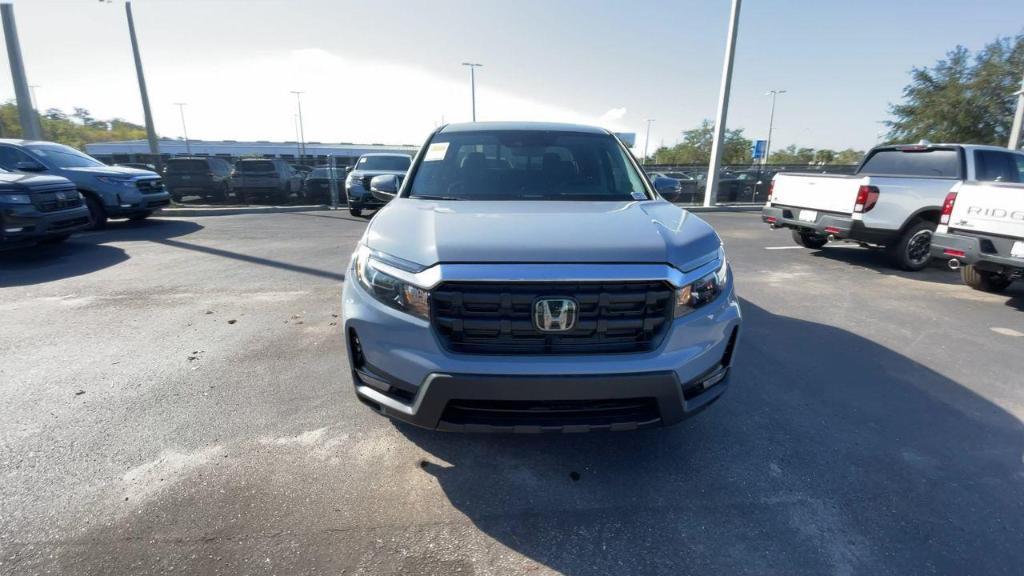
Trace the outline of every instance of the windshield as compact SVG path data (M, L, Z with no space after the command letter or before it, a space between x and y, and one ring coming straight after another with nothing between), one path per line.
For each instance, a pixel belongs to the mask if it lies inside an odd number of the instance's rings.
M397 171L407 171L411 163L411 158L407 156L364 156L360 158L356 167L357 170L374 170Z
M321 178L325 179L332 178L338 179L338 178L342 170L335 168L316 168L311 171L309 178ZM333 175L331 174L333 171Z
M50 165L59 168L96 167L105 167L106 165L99 161L79 151L64 145L54 144L48 144L44 145L34 145L26 146L26 149L33 155Z
M465 200L586 200L609 201L640 200L649 198L641 177L628 159L624 150L611 135L560 131L505 130L493 131L438 133L432 140L409 188L408 197Z
M859 174L870 175L904 176L944 178L958 178L960 171L960 159L957 151L953 149L921 149L911 148L906 150L896 149L886 149L878 150L869 157L859 171Z
M271 172L275 171L274 163L270 161L244 161L236 163L236 169L240 172Z
M190 172L205 172L211 170L206 160L197 159L181 160L172 160L167 161L167 173Z

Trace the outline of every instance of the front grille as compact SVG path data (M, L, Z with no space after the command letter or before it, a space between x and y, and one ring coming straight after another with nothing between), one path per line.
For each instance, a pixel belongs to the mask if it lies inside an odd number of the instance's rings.
M630 398L626 399L595 400L523 401L469 400L449 400L441 418L443 422L458 425L559 427L580 426L609 426L617 424L632 424L641 425L656 423L661 418L655 398Z
M44 192L37 192L32 195L33 204L41 212L51 212L78 207L82 205L82 198L75 188L65 188L60 190Z
M445 347L454 352L474 354L586 354L644 352L659 345L671 320L673 288L662 280L607 283L474 283L452 282L440 284L431 294L431 311L434 327ZM566 332L540 332L533 322L534 303L540 298L567 297L579 303L575 327Z
M153 194L163 192L164 187L161 179L149 179L147 180L139 180L136 182L136 186L142 194Z

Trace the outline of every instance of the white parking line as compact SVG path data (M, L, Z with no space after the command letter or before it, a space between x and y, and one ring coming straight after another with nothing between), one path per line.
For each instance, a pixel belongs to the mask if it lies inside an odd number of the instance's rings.
M1024 333L1018 331L1013 329L1000 327L991 327L990 330L994 332L1005 336L1018 337L1024 337Z
M766 250L781 250L796 249L800 249L804 247L797 245L792 245L790 246L781 246L765 247Z

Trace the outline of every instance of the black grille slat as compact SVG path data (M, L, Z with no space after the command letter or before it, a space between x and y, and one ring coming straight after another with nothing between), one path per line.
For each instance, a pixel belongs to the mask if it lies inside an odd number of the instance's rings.
M642 352L656 347L665 333L671 317L673 291L671 286L662 281L634 281L628 282L556 283L531 283L448 282L437 287L431 294L433 324L445 347L456 352L475 354L574 354ZM533 303L540 298L561 296L573 298L579 305L576 327L564 333L539 332L533 324Z
M147 179L145 180L140 180L136 181L136 186L142 194L153 194L163 192L164 187L161 179Z
M41 191L37 187L31 196L33 204L40 212L51 212L73 208L81 206L83 202L79 194L75 188L69 188L66 184L62 184L59 188Z
M446 422L459 425L518 426L607 426L619 423L641 424L657 421L660 417L656 400L652 398L630 398L626 399L600 400L526 401L450 400L440 418Z

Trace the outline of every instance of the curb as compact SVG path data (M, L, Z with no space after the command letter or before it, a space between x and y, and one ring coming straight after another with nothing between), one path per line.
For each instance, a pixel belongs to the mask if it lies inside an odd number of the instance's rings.
M329 211L333 209L326 205L303 205L301 206L236 206L232 207L212 206L198 206L192 207L178 206L160 209L154 216L177 217L215 216L245 214L277 213L321 211ZM339 210L345 210L345 205L340 205Z

